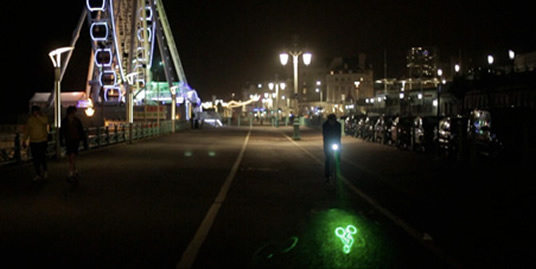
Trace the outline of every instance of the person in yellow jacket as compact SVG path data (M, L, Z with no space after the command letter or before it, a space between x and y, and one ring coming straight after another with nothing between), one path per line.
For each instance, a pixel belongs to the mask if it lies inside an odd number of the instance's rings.
M37 181L49 178L48 177L47 156L46 157L48 142L48 133L49 127L48 118L42 114L39 106L32 106L31 111L31 115L28 120L24 132L23 147L27 147L29 143L36 175L33 180Z

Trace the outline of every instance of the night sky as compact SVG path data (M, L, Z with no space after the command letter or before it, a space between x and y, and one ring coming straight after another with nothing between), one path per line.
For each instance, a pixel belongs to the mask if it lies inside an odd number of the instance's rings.
M356 1L333 0L329 1L239 1L163 0L189 84L198 91L203 99L210 99L213 94L220 96L238 91L246 81L268 80L278 73L286 73L277 60L280 50L291 45L294 36L299 36L300 41L313 52L313 61L338 56L355 56L361 52L366 53L370 64L374 66L377 78L382 76L384 52L387 51L388 76L395 77L402 75L406 51L412 46L434 46L439 48L442 56L447 57L459 53L475 55L502 52L512 48L520 53L535 50L536 16L528 1L516 1L500 2L464 0L432 1ZM1 99L1 114L27 111L29 98L37 91L51 91L53 84L53 69L47 53L55 48L68 45L81 12L85 5L85 0L61 0L57 1L8 1L2 20L3 53L8 68ZM62 87L63 91L78 91L84 89L90 50L89 31L86 26L82 32Z

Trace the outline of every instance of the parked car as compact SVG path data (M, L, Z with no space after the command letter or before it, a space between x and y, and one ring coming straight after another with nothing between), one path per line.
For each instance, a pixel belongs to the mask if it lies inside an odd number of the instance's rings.
M364 137L365 129L365 125L366 117L358 117L356 121L355 137L362 138Z
M496 152L496 148L498 145L496 138L496 134L492 133L491 124L491 112L484 110L475 110L470 113L468 132L468 137L472 147L473 151L481 155L490 156L494 155Z
M438 140L439 146L439 150L443 153L449 156L456 156L460 154L466 154L463 152L467 144L467 138L469 123L469 117L456 116L458 117L446 117L440 120L439 129L439 136Z
M414 120L413 131L413 149L424 152L433 150L435 147L435 143L437 140L437 117L433 116L427 116L423 117L418 115Z
M475 110L470 114L469 121L469 125L468 142L473 156L482 156L493 159L514 164L521 161L530 162L536 149L536 143L534 137L536 130L536 118L534 115L534 110L520 107L510 107L506 108L497 108L485 110Z
M412 131L414 118L412 115L407 117L396 117L393 121L391 128L391 140L393 144L399 148L406 148L411 147L412 143Z
M350 135L355 136L357 123L358 119L358 115L354 114L350 114L346 116L344 120L344 130L346 135Z
M397 130L397 146L400 148L411 148L413 144L413 128L414 118L416 118L412 116L409 116L405 117L401 117L398 123Z
M390 132L389 127L390 129L392 119L388 116L382 115L376 120L374 131L374 141L383 144L389 143L388 142L390 138Z
M365 119L364 123L363 128L362 138L369 141L374 141L375 129L375 124L378 118L377 116L367 116Z
M399 121L400 121L400 117L396 116L392 118L392 120L391 124L388 128L389 136L389 144L392 145L396 145L397 143L398 138L398 134L397 130Z
M396 117L390 116L384 118L384 127L385 139L384 144L394 145L395 143L395 141L393 135L393 131L396 131L396 128L392 128L395 123ZM396 138L396 133L395 136Z

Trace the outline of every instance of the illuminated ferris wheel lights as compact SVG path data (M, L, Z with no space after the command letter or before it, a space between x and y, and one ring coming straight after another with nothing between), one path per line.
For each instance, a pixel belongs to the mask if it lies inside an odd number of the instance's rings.
M90 12L103 11L105 11L106 5L106 0L87 0L86 3L87 7Z
M90 34L93 41L106 41L108 40L109 32L108 23L106 22L93 22L90 27Z
M118 84L117 78L117 74L115 70L105 70L101 72L100 77L100 83L101 87L108 88L116 87Z
M97 66L102 67L110 67L112 64L112 51L110 48L106 48L102 49L100 48L96 50L95 55L95 62Z
M136 58L137 62L141 62L142 63L146 62L146 58L145 54L146 52L144 48L142 47L138 47L136 51Z
M144 42L143 28L140 28L138 31L137 35L138 39L140 42ZM149 41L153 40L152 39L152 32L151 28L147 28L147 30L146 34Z
M153 19L153 12L151 7L150 6L146 6L145 9L145 20L148 21L152 21ZM139 9L139 16L140 20L143 20L143 16L141 15L143 11L144 8L143 7Z
M106 102L107 101L111 98L109 97L117 97L118 100L121 100L122 98L122 92L120 88L121 87L107 87L109 88L105 88L104 97Z

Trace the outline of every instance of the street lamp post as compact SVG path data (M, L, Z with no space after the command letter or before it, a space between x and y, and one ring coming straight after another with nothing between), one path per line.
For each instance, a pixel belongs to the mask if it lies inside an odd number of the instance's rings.
M318 93L319 93L319 102L322 102L323 100L323 93L321 87L321 83L322 85L321 81L316 81L316 86L317 86L315 91Z
M133 88L135 84L136 91L139 91L140 87L139 80L136 78L143 75L143 73L141 72L133 72L126 75L128 85L127 86L127 106L126 117L129 124L129 141L128 141L131 145L133 142L133 132L134 126L133 128L134 120L134 90ZM145 112L146 114L146 109Z
M284 67L288 63L289 55L293 57L294 83L294 91L295 103L294 107L297 117L294 117L294 131L293 140L300 140L299 126L300 116L299 104L298 93L298 71L299 61L298 59L300 55L302 55L303 61L306 66L311 63L312 53L295 50L297 51L290 51L287 53L280 53L280 59L281 63Z
M56 141L56 158L61 158L61 150L59 130L61 126L61 62L61 55L74 49L73 47L63 47L52 51L48 54L51 60L54 67L54 122Z
M172 100L171 109L171 113L172 129L172 133L175 133L175 129L176 111L176 98L177 89L180 87L176 86L173 86L170 88Z
M442 68L437 70L438 82L439 82L437 86L437 140L438 138L437 142L438 150L439 148L439 143L440 125L440 99L441 87L441 83L442 79L441 78L443 74Z
M489 66L488 73L493 73L494 71L493 72L493 68L492 66L494 62L494 59L493 54L492 56L491 54L487 56L487 62Z
M279 88L281 88L281 90L284 90L286 86L287 85L283 82L278 82L274 83L269 83L268 86L270 90L273 90L275 86L275 96L276 94L275 107L276 114L275 123L275 127L278 127L279 125L279 97L280 99L279 92Z

